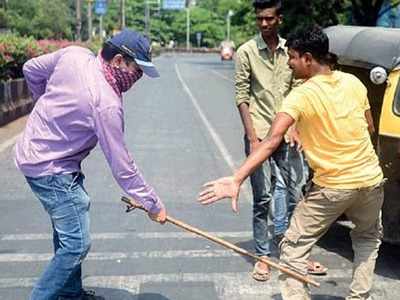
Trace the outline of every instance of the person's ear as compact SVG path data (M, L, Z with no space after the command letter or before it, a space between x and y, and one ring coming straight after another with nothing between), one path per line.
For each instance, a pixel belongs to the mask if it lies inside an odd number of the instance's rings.
M111 61L111 65L118 67L121 66L121 65L123 61L123 56L120 54L116 54Z
M305 61L306 65L311 65L313 60L313 57L311 53L307 52L306 51L303 55L304 63Z
M283 22L283 15L282 14L278 16L278 23L280 26Z

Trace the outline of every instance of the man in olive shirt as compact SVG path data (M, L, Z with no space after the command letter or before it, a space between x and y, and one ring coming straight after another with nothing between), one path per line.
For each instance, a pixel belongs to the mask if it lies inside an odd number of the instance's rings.
M292 82L292 72L287 63L288 57L285 40L278 35L278 27L282 23L281 6L280 1L272 0L255 0L253 4L256 16L256 22L260 32L257 36L241 46L237 52L235 82L236 92L236 103L238 107L245 131L245 147L246 155L250 154L259 146L260 142L267 134L283 99L290 90ZM290 147L289 143L283 141L272 157L253 173L251 177L251 183L253 191L253 232L255 243L255 248L257 256L269 256L271 251L271 241L273 234L273 227L268 222L268 216L274 206L272 201L284 201L286 205L276 205L276 207L288 209L283 214L291 214L297 202L301 196L301 184L303 180L303 163L301 155L295 147ZM270 164L276 165L285 183L287 190L287 196L279 199L273 199L274 183L275 179L271 171L274 166ZM254 265L253 278L262 281L267 280L270 276L268 266L260 261ZM283 235L285 228L277 234Z

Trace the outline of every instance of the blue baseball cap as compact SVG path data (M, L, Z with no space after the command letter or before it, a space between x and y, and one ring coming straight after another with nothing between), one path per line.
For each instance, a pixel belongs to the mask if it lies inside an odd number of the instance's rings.
M148 39L139 33L128 29L124 29L120 32L105 42L118 48L125 54L133 58L143 71L146 75L153 78L160 77L159 73L155 67L151 60L151 49L150 44Z

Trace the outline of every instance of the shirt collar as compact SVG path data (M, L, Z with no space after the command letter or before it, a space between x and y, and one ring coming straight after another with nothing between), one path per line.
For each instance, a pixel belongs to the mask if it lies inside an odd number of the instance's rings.
M256 40L257 46L259 50L263 50L265 49L269 51L271 50L268 47L268 46L262 37L262 34L260 33L256 36ZM277 47L277 50L285 50L286 48L285 46L286 40L282 38L282 37L278 35L278 39L279 39Z

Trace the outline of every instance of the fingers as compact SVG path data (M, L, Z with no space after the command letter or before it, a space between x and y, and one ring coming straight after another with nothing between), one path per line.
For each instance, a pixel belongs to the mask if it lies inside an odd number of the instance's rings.
M165 208L162 208L160 212L156 214L148 213L148 215L152 221L157 222L161 224L165 224L165 223L167 219L167 214Z
M204 205L210 204L220 199L217 197L214 191L215 190L211 188L207 190L202 192L199 196L198 199L199 202Z
M212 181L210 181L204 184L203 187L209 187L213 186L216 182L216 180Z
M238 199L239 198L235 197L233 198L232 199L232 209L237 215L238 213Z
M304 151L303 150L303 145L300 143L298 143L297 147L297 151L300 152Z
M219 200L220 200L220 198L216 196L211 197L206 199L200 200L198 201L203 205L208 205L213 203Z
M199 195L199 199L205 197L206 197L211 194L215 194L214 189L213 185L212 187L211 185L210 187L202 191Z
M289 137L289 143L290 147L294 147L296 143L295 140L291 134Z

